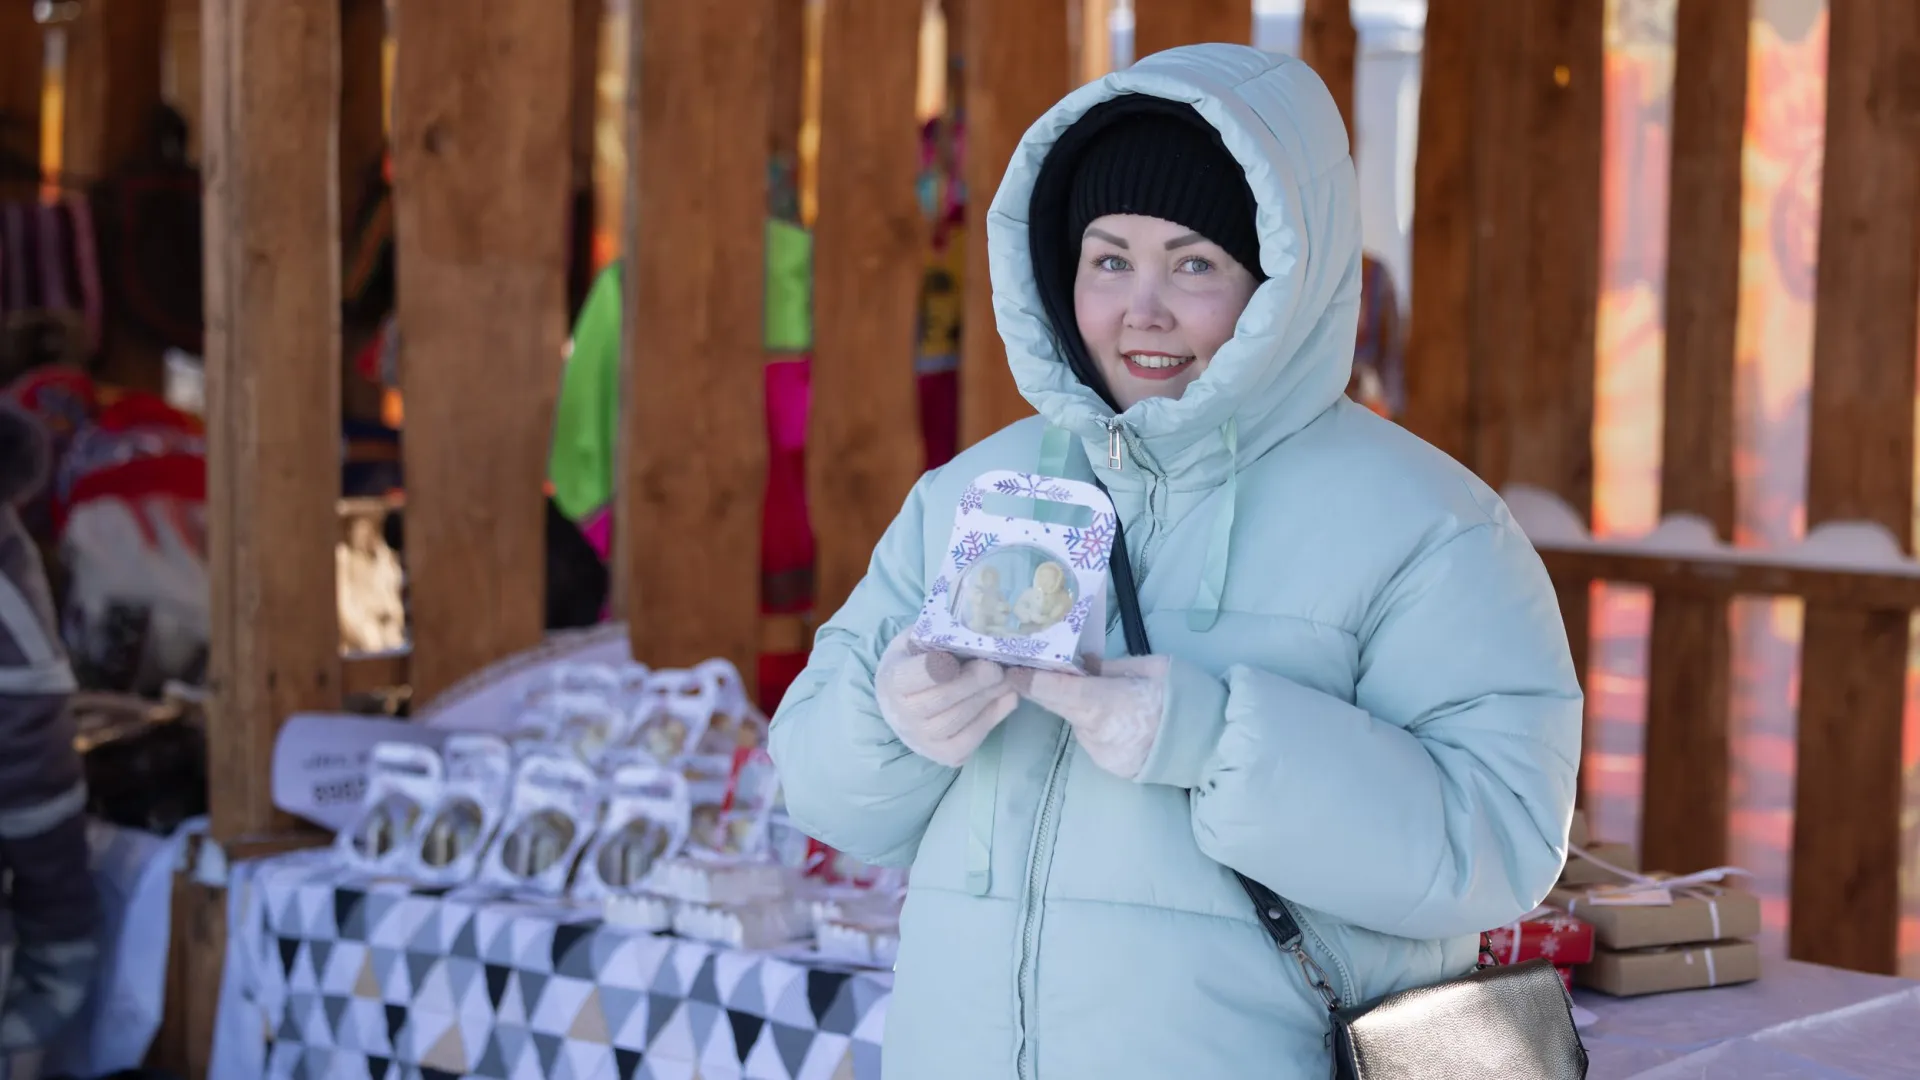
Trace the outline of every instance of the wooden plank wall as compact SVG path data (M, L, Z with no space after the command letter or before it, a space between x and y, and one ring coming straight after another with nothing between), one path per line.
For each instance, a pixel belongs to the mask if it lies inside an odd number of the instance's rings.
M40 160L41 102L43 71L43 34L34 19L31 3L0 3L0 153L34 162ZM0 176L0 200L31 198L36 187L32 178L9 179Z
M986 215L1012 154L1026 129L1069 90L1077 64L1069 41L1067 10L1062 0L965 0L965 113L967 126L966 291L960 374L960 441L964 447L1033 412L1014 383L994 320L986 242Z
M1920 41L1920 7L1908 0L1842 0L1831 5L1826 132L1810 412L1808 523L1861 519L1885 527L1905 552L1912 547L1916 302L1920 294L1920 95L1912 76L1914 42ZM1893 972L1898 942L1903 705L1910 616L1905 612L1859 612L1808 603L1803 637L1789 948L1797 959L1870 971Z
M403 453L407 478L406 545L412 612L412 684L422 701L493 660L538 643L543 636L545 539L542 500L552 416L566 333L567 212L571 178L569 123L572 22L541 0L410 0L396 8L396 82L393 98L398 313L408 434Z
M816 224L815 336L807 446L807 486L816 541L815 610L835 612L864 575L872 552L923 467L914 368L903 359L913 351L926 227L914 188L920 156L915 94L921 13L916 6L891 0L837 0L826 7L823 24L818 217Z
M339 697L339 632L333 558L339 485L338 434L339 269L336 174L330 152L337 119L338 0L206 0L203 16L208 410L208 565L211 587L209 774L212 836L223 843L292 826L271 804L271 756L279 725L292 712L337 706Z
M1352 20L1349 0L1305 0L1302 17L1299 56L1312 67L1327 85L1347 126L1351 151L1357 159L1357 148L1352 146L1354 133L1354 101L1358 47L1357 32Z
M636 657L650 664L683 666L714 656L729 658L752 681L760 635L759 532L767 459L764 411L764 257L771 8L764 0L709 0L696 4L649 4L632 25L629 83L631 218L626 224L626 330L615 560L616 588Z
M1135 0L1134 57L1140 58L1180 45L1209 42L1251 43L1253 27L1253 7L1250 0Z
M1666 342L1661 513L1699 515L1730 543L1735 523L1734 433L1735 330L1738 314L1743 136L1746 116L1750 5L1719 0L1679 0L1676 17L1675 69L1683 74L1674 83L1668 261L1665 316ZM1642 865L1684 873L1728 862L1730 625L1726 598L1667 592L1655 593L1651 633L1640 851Z
M1111 22L1114 0L1079 0L1070 4L1070 14L1076 17L1074 46L1079 66L1076 81L1083 84L1100 78L1113 69Z

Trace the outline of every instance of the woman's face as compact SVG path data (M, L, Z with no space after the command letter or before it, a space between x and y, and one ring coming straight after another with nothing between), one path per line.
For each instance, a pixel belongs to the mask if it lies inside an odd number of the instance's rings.
M1083 235L1074 291L1076 322L1086 345L1121 411L1148 397L1178 398L1203 371L1216 351L1232 337L1236 321L1258 286L1251 272L1218 246L1183 226L1163 219L1136 215L1108 215L1092 221Z

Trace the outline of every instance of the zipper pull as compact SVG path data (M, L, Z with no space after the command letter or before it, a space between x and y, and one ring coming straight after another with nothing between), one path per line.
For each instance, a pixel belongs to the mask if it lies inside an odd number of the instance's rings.
M1108 436L1108 451L1107 464L1109 469L1116 471L1121 470L1123 457L1123 442L1121 432L1121 423L1117 417L1107 421Z

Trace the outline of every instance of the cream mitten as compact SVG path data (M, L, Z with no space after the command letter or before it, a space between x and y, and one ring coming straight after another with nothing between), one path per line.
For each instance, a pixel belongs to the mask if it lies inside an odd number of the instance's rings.
M1067 721L1077 740L1098 766L1123 779L1134 780L1141 772L1157 737L1165 708L1170 660L1162 655L1106 660L1097 676L1040 671L1019 674L1015 681L1025 684L1021 694Z
M923 651L902 633L889 644L875 673L875 693L883 718L909 749L942 765L958 767L966 762L990 733L1018 704L1019 697L1000 664L978 659L965 661L945 652Z

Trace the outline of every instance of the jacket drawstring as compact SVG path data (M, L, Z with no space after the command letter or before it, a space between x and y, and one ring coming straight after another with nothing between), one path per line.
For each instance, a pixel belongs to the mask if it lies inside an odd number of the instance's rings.
M1231 536L1237 505L1237 425L1231 416L1221 430L1229 458L1228 471L1223 493L1224 503L1220 508L1213 523L1194 603L1189 613L1189 628L1195 632L1208 632L1217 623L1223 598Z

